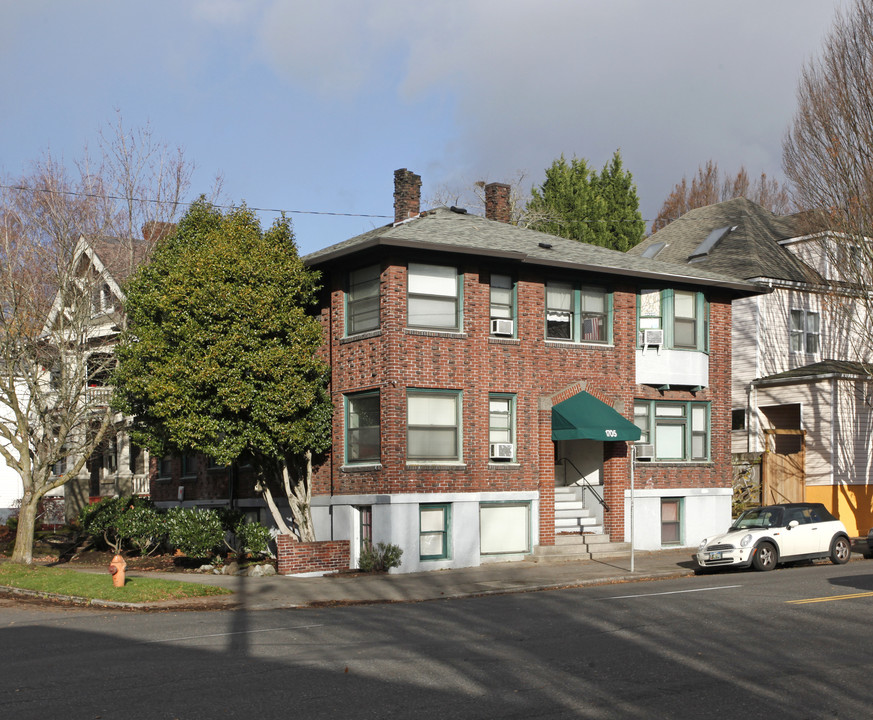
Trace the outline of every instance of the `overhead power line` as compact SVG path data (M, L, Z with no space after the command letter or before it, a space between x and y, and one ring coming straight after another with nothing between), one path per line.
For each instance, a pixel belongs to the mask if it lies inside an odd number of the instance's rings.
M155 204L169 204L191 206L195 201L181 201L175 202L164 200L141 198L66 190L55 190L40 188L32 188L25 186L0 184L0 188L35 193L42 193L63 195L130 202L130 201ZM302 214L322 216L353 217L387 219L393 219L393 215L324 211L265 208L246 205L249 210L277 214ZM606 223L639 222L639 220L628 218L597 218L588 220L577 219L573 222L600 223ZM233 209L241 206L215 203L211 203L214 207L224 209ZM566 224L570 222L559 218L553 218L544 221L559 224ZM642 221L647 223L652 221L643 217Z
M176 202L142 198L137 198L115 195L64 190L55 190L39 188L32 188L24 186L0 184L0 188L27 192L53 194L123 201L129 202L131 201L156 204L193 205L194 201L180 201ZM245 205L248 209L257 212L265 212L279 214L299 214L372 218L390 218L394 216L388 215L342 212L305 210L282 209L255 207ZM214 207L225 209L232 209L240 206L212 203Z

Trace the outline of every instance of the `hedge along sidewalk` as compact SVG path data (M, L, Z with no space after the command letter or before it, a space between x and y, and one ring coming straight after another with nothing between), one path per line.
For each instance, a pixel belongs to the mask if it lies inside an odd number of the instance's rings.
M198 598L206 596L226 595L232 593L230 589L209 585L151 578L127 577L125 587L115 588L110 573L92 573L58 568L3 562L0 566L0 586L26 591L40 597L51 597L76 602L86 601L91 604L122 605L131 605Z

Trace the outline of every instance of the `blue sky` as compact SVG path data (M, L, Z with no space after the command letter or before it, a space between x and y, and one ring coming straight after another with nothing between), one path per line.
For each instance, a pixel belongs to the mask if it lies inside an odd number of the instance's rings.
M795 108L795 88L804 63L818 53L838 7L850 7L848 0L661 0L475 0L420 3L407 0L152 0L148 3L93 0L66 2L0 0L0 176L16 178L47 150L71 165L86 147L96 148L99 128L114 125L119 110L128 128L149 124L156 137L183 150L196 167L191 195L208 192L217 173L223 175L225 198L259 208L392 216L393 170L404 166L423 176L425 198L443 188L462 188L477 180L508 181L524 172L526 187L542 181L544 169L562 153L586 158L599 169L618 147L636 182L644 217L652 219L674 184L710 158L732 173L743 164L751 174L780 175L781 142ZM387 218L290 213L304 254L388 222Z

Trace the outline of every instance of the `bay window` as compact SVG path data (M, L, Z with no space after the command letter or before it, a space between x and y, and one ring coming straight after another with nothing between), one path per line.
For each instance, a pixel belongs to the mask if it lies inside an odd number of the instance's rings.
M654 459L662 461L705 461L709 459L709 438L710 434L709 403L698 402L645 401L639 400L634 403L634 421L641 431L639 443L652 444L654 448Z

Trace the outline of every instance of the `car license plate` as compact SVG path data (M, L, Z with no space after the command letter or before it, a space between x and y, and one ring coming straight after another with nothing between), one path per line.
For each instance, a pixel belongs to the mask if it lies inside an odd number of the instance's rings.
M710 561L723 559L722 558L722 552L710 552L708 558Z

